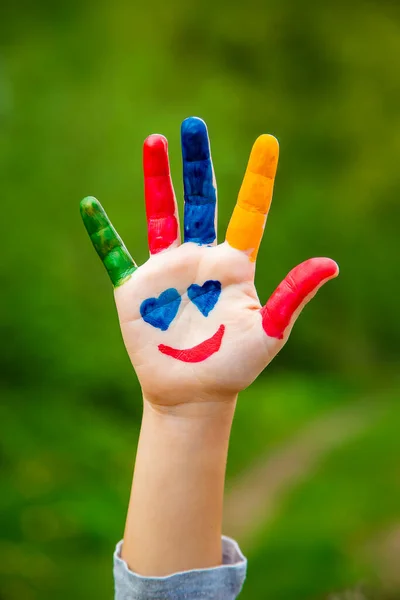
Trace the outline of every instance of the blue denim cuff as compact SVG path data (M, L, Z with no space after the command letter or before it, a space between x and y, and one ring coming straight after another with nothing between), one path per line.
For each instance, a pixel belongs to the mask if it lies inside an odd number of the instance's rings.
M200 569L176 573L163 577L144 577L130 571L125 561L119 557L123 541L118 542L114 555L115 600L234 600L241 591L246 576L247 562L236 542L228 537L222 536L222 551L223 555L222 564L214 568Z

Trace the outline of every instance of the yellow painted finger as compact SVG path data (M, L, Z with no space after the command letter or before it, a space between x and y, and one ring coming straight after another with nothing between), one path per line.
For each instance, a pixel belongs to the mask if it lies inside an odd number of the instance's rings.
M253 145L246 171L238 197L237 203L234 210L227 230L226 239L231 246L245 252L249 255L250 260L255 261L264 230L266 219L272 199L274 180L278 163L279 149L278 141L273 136L265 134L259 137Z

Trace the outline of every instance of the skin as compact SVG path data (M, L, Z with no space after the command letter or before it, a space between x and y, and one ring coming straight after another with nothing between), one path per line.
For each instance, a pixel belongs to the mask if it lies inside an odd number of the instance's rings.
M122 555L132 570L144 575L165 575L182 570L215 566L221 563L221 534L223 491L229 435L238 393L250 384L283 347L300 312L323 284L338 274L337 263L327 258L309 259L292 270L262 308L254 286L255 262L271 200L278 158L278 144L274 136L262 135L255 142L224 243L217 245L213 227L216 211L216 187L206 126L200 119L190 118L182 124L183 165L185 205L184 239L190 241L180 242L177 207L170 176L166 139L159 135L150 136L144 143L144 176L150 259L137 269L98 202L91 198L82 200L81 210L88 233L114 284L116 302L124 343L141 385L144 402L143 418L126 525Z

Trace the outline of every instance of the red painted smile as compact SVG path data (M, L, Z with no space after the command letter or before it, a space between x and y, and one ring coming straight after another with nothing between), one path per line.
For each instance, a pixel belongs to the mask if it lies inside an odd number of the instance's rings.
M172 347L161 344L158 347L161 352L174 358L182 361L191 363L200 362L204 360L219 350L221 345L225 329L225 326L222 324L213 336L193 347L188 349L176 349Z

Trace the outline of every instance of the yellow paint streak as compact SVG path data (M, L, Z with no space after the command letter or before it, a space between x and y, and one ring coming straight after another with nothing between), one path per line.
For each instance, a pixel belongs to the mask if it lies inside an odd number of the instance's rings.
M237 204L234 209L229 225L226 237L227 242L233 247L248 254L251 261L255 261L263 233L265 221L265 215L258 212L248 211Z
M249 254L250 260L255 260L262 237L266 218L272 199L273 188L279 153L279 146L277 140L273 136L265 134L259 137L253 145L246 171L238 197L237 203L228 227L226 238L230 245Z

